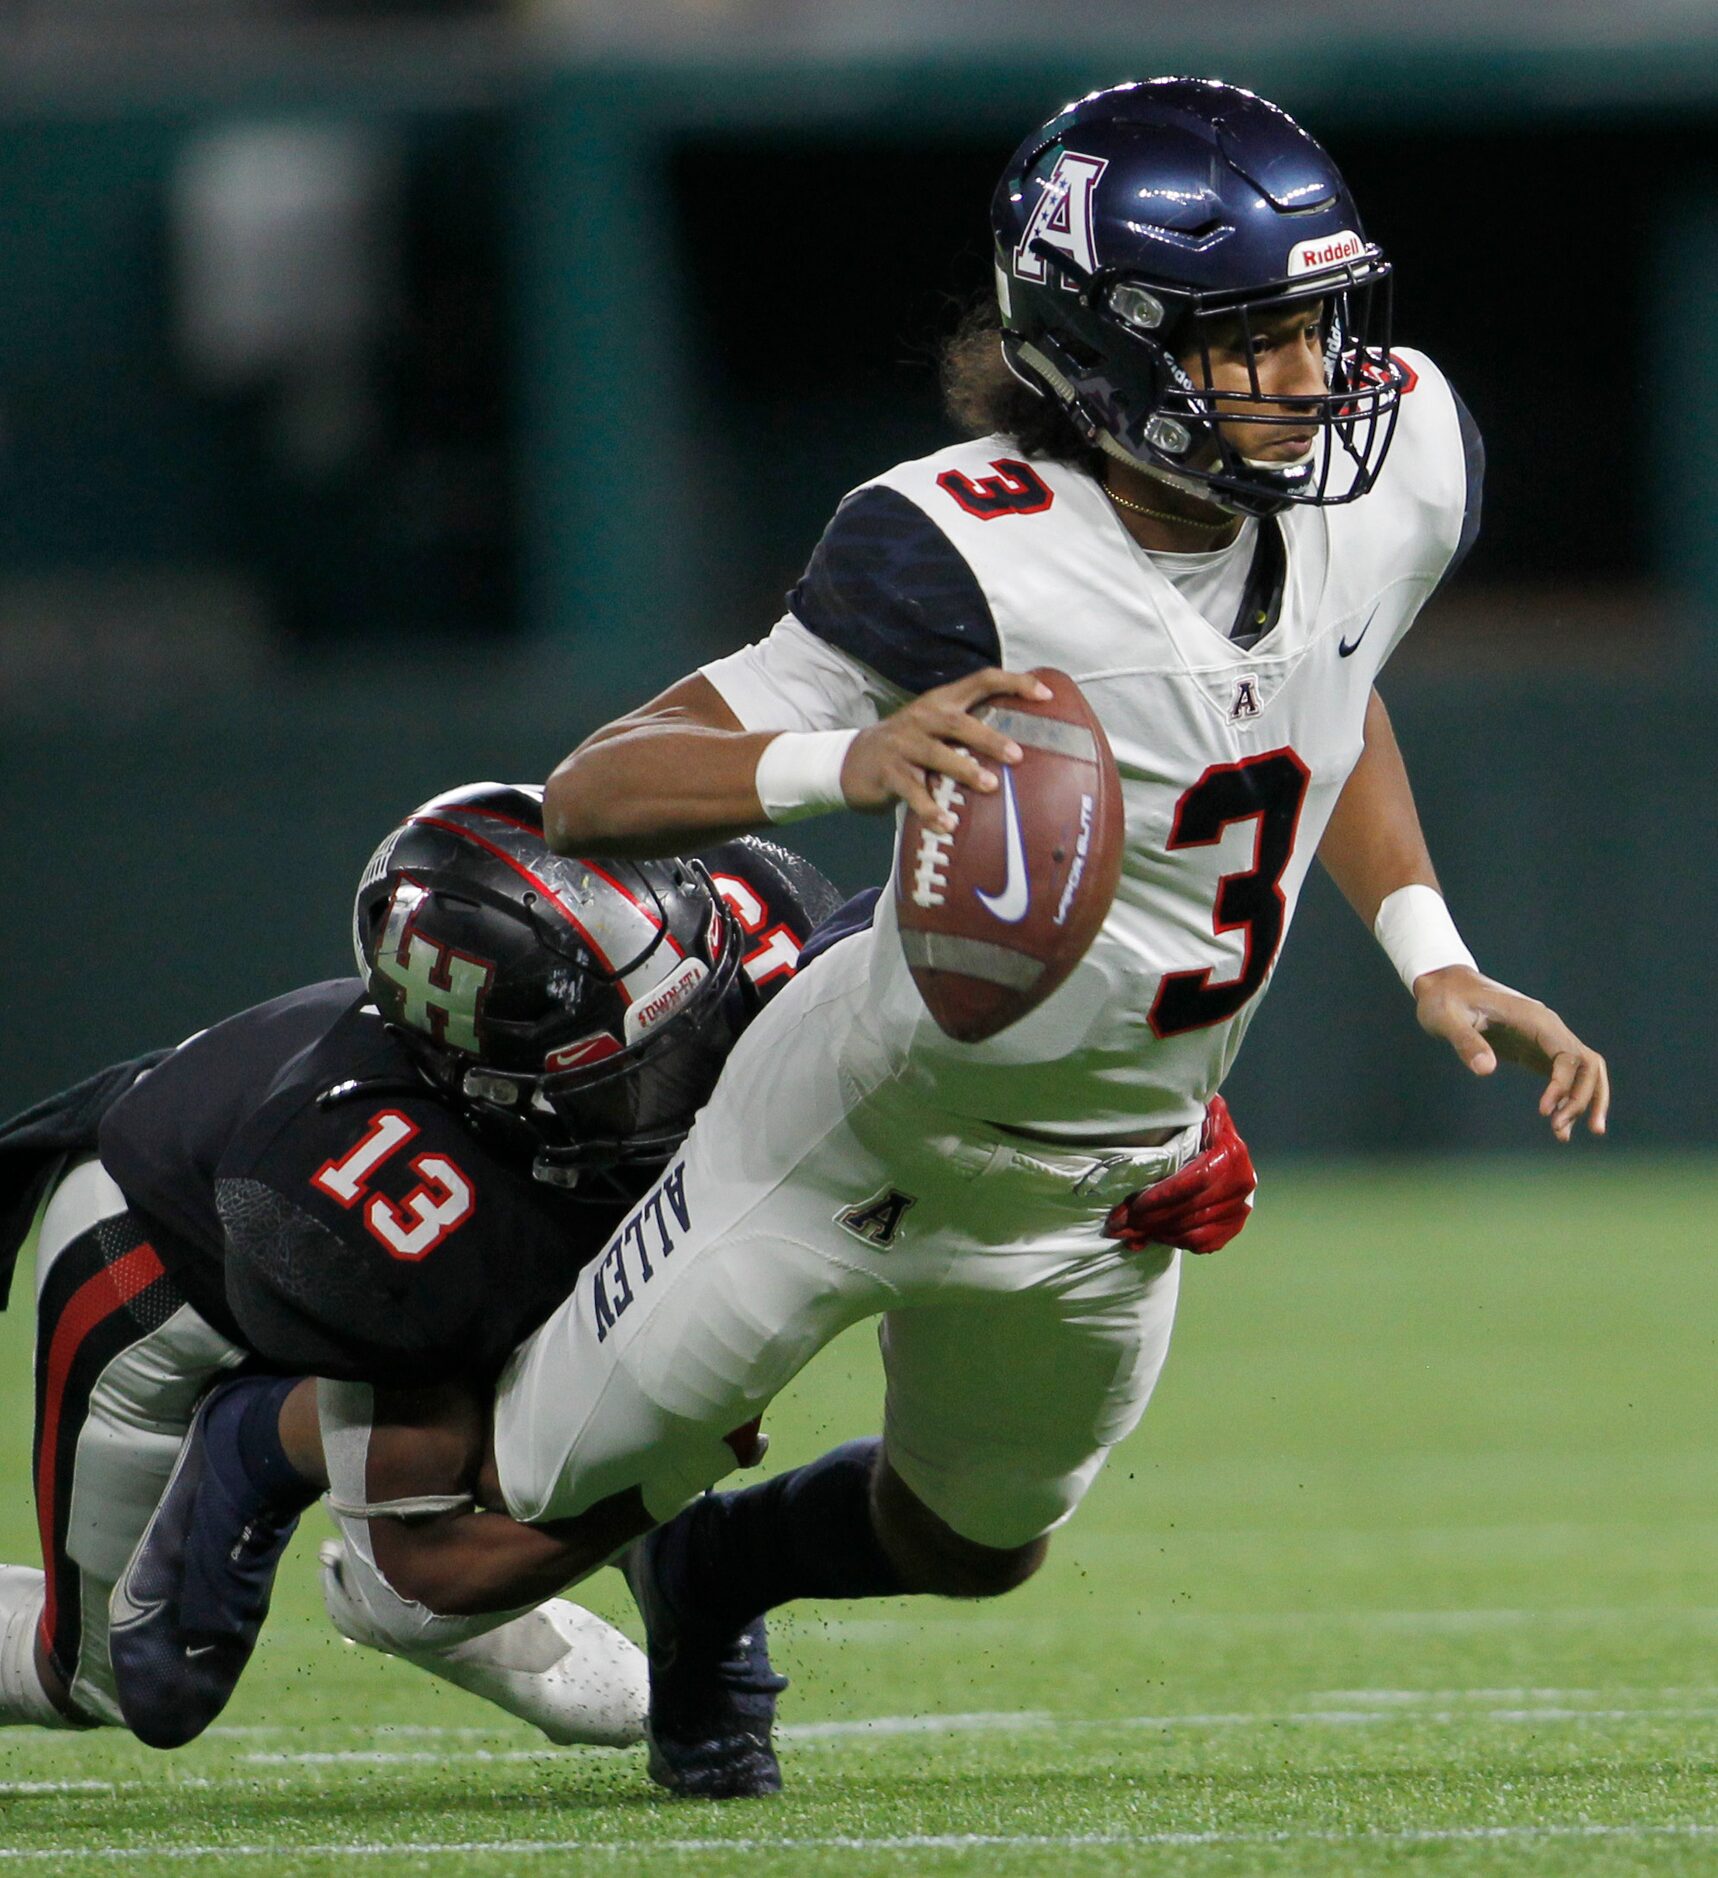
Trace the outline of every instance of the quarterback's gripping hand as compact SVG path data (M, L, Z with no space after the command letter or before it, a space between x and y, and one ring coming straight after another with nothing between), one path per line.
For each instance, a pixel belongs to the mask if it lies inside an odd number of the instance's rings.
M998 786L996 775L979 761L980 756L1005 765L1019 762L1023 753L1011 739L969 713L992 696L1012 695L1041 700L1053 695L1036 677L987 668L921 694L883 720L860 731L849 747L841 773L842 794L850 809L886 810L899 800L933 827L952 830L956 820L931 799L936 776L945 775L966 786L989 792Z
M1460 964L1421 974L1413 983L1418 1021L1427 1032L1448 1042L1474 1075L1491 1075L1501 1057L1549 1078L1537 1106L1558 1140L1567 1143L1582 1116L1591 1135L1602 1136L1606 1131L1610 1094L1608 1068L1601 1054L1583 1043L1551 1008Z
M1250 1154L1234 1125L1226 1101L1218 1094L1208 1103L1200 1153L1176 1173L1123 1200L1109 1213L1102 1231L1134 1252L1150 1244L1178 1247L1197 1255L1219 1251L1246 1226L1254 1202L1257 1180Z

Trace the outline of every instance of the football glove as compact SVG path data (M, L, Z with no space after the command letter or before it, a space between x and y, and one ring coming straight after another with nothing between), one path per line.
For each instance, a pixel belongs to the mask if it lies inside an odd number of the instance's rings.
M1107 1216L1102 1232L1135 1252L1151 1244L1178 1247L1199 1255L1218 1251L1244 1228L1253 1205L1258 1183L1249 1151L1235 1127L1225 1100L1216 1094L1207 1106L1200 1153L1180 1170L1119 1202Z

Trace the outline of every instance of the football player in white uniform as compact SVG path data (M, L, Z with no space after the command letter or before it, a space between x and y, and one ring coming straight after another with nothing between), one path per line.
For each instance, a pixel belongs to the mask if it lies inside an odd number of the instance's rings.
M549 783L550 843L571 852L656 853L837 806L937 813L930 778L984 790L1019 752L969 713L986 696L1032 692L1036 664L1070 671L1103 721L1122 777L1129 835L1116 903L1082 965L1039 1010L985 1044L952 1043L929 1018L907 973L890 906L786 992L743 1039L667 1179L503 1373L493 1432L499 1489L518 1518L573 1521L624 1493L664 1520L734 1464L722 1439L855 1318L883 1315L884 1434L745 1494L713 1496L633 1550L631 1574L651 1634L654 1771L684 1791L766 1791L775 1780L760 1612L796 1594L1001 1591L1024 1580L1147 1399L1167 1350L1177 1282L1176 1250L1126 1230L1129 1198L1185 1164L1270 977L1315 853L1398 966L1423 1024L1482 1076L1504 1055L1545 1076L1539 1107L1557 1138L1606 1127L1605 1062L1545 1006L1480 974L1444 907L1375 676L1477 531L1483 452L1459 399L1431 360L1390 346L1387 267L1328 154L1274 105L1223 84L1169 78L1095 93L1064 110L1017 151L993 201L999 321L956 344L952 390L982 435L868 481L841 504L775 632L589 738Z
M1208 1249L1239 1229L1251 1189L1212 1103L1273 971L1306 872L1317 853L1400 970L1423 1026L1483 1076L1507 1056L1545 1077L1539 1108L1558 1139L1605 1128L1605 1063L1545 1006L1479 974L1444 907L1375 677L1421 606L1461 559L1477 528L1482 450L1458 398L1429 359L1390 346L1387 268L1327 153L1278 108L1225 84L1169 78L1092 94L1025 141L994 198L998 318L963 335L951 353L952 405L981 435L863 484L838 509L775 632L592 736L550 780L545 829L564 852L655 855L823 810L912 808L934 819L933 778L985 790L1020 752L970 713L987 696L1033 693L1035 664L1068 670L1103 720L1122 778L1129 836L1115 905L1083 963L1040 1009L988 1042L962 1046L935 1028L910 981L888 903L785 991L743 1038L680 1156L500 1378L489 1502L555 1533L560 1551L507 1595L522 1603L598 1562L621 1532L652 1530L627 1555L650 1644L652 1773L675 1791L716 1796L774 1791L773 1676L760 1614L795 1596L999 1593L1023 1581L1146 1402L1168 1349L1181 1245ZM837 1331L881 1314L885 1432L745 1492L698 1496L744 1457L733 1437ZM1201 1196L1173 1226L1158 1213L1177 1171Z

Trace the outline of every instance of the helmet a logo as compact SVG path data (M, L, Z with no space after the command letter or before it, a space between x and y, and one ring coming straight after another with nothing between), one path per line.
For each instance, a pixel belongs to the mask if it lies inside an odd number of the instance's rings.
M1043 285L1049 276L1049 264L1041 253L1034 252L1034 244L1043 244L1066 255L1085 275L1096 271L1098 264L1095 248L1093 209L1095 189L1107 166L1107 160L1064 150L1059 156L1018 243L1012 261L1014 275L1023 280ZM1071 291L1077 290L1075 282L1064 278L1062 284Z
M475 1054L480 1050L476 1017L494 975L495 963L447 947L416 928L415 920L429 897L418 884L404 877L396 885L375 962L375 970L402 994L402 1022L429 1035L441 1044Z

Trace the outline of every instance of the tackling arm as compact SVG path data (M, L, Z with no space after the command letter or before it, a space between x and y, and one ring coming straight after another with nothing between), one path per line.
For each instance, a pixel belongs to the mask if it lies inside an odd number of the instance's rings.
M1607 1066L1601 1054L1582 1043L1552 1009L1482 975L1470 964L1450 964L1415 975L1411 987L1419 1023L1430 1034L1448 1042L1474 1075L1490 1075L1501 1057L1548 1077L1538 1105L1557 1139L1567 1143L1582 1116L1593 1135L1605 1133L1610 1096ZM1372 927L1386 898L1404 887L1438 888L1402 757L1381 698L1373 691L1367 707L1364 749L1340 796L1318 851L1325 867L1361 918Z
M320 1414L311 1428L300 1421L295 1462L314 1479L319 1461L330 1488L330 1506L342 1525L363 1524L376 1571L394 1598L420 1610L406 1624L507 1613L539 1603L590 1571L652 1523L635 1494L620 1494L572 1520L539 1526L523 1525L497 1509L502 1503L489 1449L488 1399L460 1385L405 1391L372 1390L362 1384L314 1384ZM402 1634L392 1638L398 1648L422 1639ZM283 1413L283 1438L295 1404ZM364 1563L359 1546L354 1572Z

